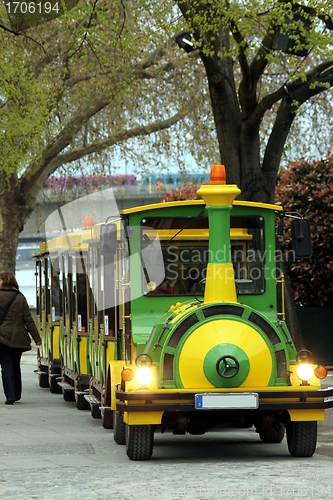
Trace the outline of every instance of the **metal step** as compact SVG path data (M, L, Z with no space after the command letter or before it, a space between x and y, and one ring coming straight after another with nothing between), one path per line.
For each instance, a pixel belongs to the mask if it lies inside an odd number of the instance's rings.
M35 373L38 375L47 375L49 377L57 377L57 381L61 381L62 379L63 378L59 377L59 373L55 373L51 374L49 373L44 371L34 370L34 374Z
M89 395L85 394L84 397L84 399L88 401L89 404L94 405L98 405L98 406L102 403L93 395Z
M58 385L64 389L64 390L69 391L74 391L74 387L69 384L70 383L64 382L58 382Z
M78 395L89 395L89 389L86 389L82 391L75 391L75 394Z

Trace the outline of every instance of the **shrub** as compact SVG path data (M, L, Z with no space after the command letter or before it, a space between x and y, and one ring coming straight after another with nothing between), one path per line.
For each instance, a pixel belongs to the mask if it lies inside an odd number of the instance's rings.
M305 306L333 306L333 155L329 154L326 159L318 161L310 161L303 158L289 164L288 168L282 172L278 181L276 191L276 202L282 205L287 212L298 212L301 216L309 219L311 228L313 253L311 258L287 263L288 273L295 301ZM290 230L287 230L280 245L289 250L291 246ZM285 218L286 226L290 227L290 223Z
M162 202L178 201L199 199L199 196L197 195L197 191L200 187L195 183L187 182L189 183L185 183L183 187L179 187L164 194L161 199Z

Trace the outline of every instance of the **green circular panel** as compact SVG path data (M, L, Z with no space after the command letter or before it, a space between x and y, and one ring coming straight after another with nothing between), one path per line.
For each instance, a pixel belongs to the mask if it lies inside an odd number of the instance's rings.
M213 347L206 355L203 366L205 375L211 384L212 384L216 387L237 387L243 383L248 375L250 368L249 360L245 352L239 347L233 344L223 343ZM225 361L221 360L218 367L220 371L225 373L228 378L225 378L220 375L217 370L217 361L223 356L228 356L232 357ZM234 358L239 362L239 369L237 373L237 363L233 359Z

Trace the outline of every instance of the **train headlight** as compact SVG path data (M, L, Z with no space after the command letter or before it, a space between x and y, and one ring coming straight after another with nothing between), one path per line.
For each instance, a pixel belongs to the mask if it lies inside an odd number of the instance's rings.
M305 363L306 362L299 364L297 367L296 372L299 379L306 382L311 379L314 375L314 370L311 364Z
M152 379L152 370L147 366L142 366L138 368L135 373L135 377L136 381L143 385L146 385L150 383Z

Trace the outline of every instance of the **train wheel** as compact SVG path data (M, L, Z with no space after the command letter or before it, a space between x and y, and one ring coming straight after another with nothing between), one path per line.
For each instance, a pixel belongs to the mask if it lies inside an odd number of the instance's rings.
M39 387L44 388L49 388L49 384L48 375L47 373L40 373L38 376Z
M283 424L279 422L275 422L267 431L263 432L259 432L259 436L262 442L267 443L281 443L284 437L285 432L285 428Z
M107 408L103 410L102 415L102 424L105 429L113 429L113 412L111 409Z
M90 410L90 405L86 399L84 398L84 394L77 394L76 396L75 394L76 404L76 408L79 410Z
M123 422L123 418L119 411L113 411L113 422L114 440L117 444L121 445L125 445L126 441L125 423Z
M75 401L75 397L74 390L68 390L62 389L62 392L64 401L69 402L73 402Z
M80 382L77 371L74 376L74 395L76 403L76 408L79 410L90 410L90 403L86 400L84 396L88 393L83 391L86 389L86 386L83 386Z
M57 377L51 376L49 376L49 384L50 392L53 394L57 393L61 393L61 387L58 385L57 378L61 376L60 373L59 373Z
M57 373L56 373L52 367L53 366L50 362L49 364L48 371L48 376L50 392L54 394L56 393L60 393L63 391L62 390L57 381L57 379L62 376L61 375L59 368ZM57 374L57 376L53 375Z
M132 460L147 460L151 458L153 450L154 433L153 429L151 425L126 425L126 452L128 457Z
M98 419L102 418L102 416L100 408L100 402L99 404L95 404L95 403L90 405L91 409L91 416L96 419Z
M39 387L44 388L48 388L49 386L48 373L46 369L46 372L44 368L41 364L41 360L38 356L38 381Z
M317 438L317 422L312 421L306 422L291 422L286 426L288 448L291 455L295 457L311 457L314 453L316 448Z

